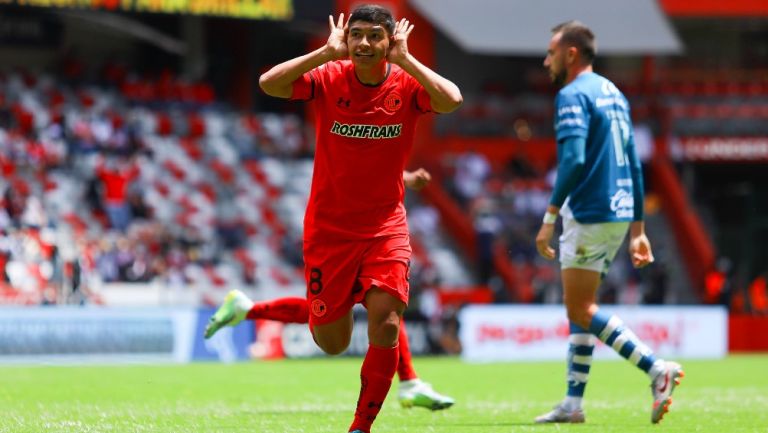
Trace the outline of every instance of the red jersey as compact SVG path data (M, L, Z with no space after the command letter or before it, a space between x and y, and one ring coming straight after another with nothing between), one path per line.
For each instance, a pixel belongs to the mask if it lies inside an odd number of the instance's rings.
M404 204L404 187L402 175L412 145L417 117L431 110L430 96L419 82L396 65L389 64L387 76L382 83L372 86L361 83L355 74L352 61L345 60L327 63L310 71L294 82L291 100L312 100L316 118L316 145L312 185L304 221L304 240L359 240L391 235L408 233Z
M138 167L134 165L126 170L121 170L115 169L111 170L102 166L96 167L96 173L98 177L104 184L104 199L107 204L116 204L121 205L125 203L129 185L140 173Z

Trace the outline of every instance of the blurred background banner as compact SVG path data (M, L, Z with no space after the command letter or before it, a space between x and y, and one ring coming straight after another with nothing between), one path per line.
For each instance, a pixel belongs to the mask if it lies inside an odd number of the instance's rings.
M11 0L5 4L20 6L29 6L43 8L93 10L101 11L182 14L222 16L237 18L287 20L293 16L293 0L287 0L147 0Z
M196 310L196 324L192 331L193 345L186 360L231 362L250 359L250 347L255 339L255 328L248 322L242 326L225 328L216 333L210 340L203 339L204 328L216 309L207 308ZM180 334L186 336L186 331L180 330Z
M462 357L465 361L482 362L529 360L561 360L568 346L569 326L561 308L542 306L538 307L504 306L469 306L462 310L459 316L461 326L459 334L463 349ZM626 325L660 357L678 359L715 359L724 357L728 350L728 318L726 310L720 307L635 307L605 306L603 310L622 318ZM595 358L621 359L614 350L599 342L594 353Z
M322 356L326 356L314 342L307 325L289 324L282 327L282 331L280 335L282 348L284 352L284 356L288 358L304 358ZM439 354L440 350L436 342L430 339L427 321L422 320L408 320L407 329L410 348L412 354L418 356ZM346 356L364 356L368 349L367 322L364 317L356 316L350 347L342 354Z
M253 338L253 327L228 328L209 341L202 339L202 332L212 311L187 308L95 308L64 307L60 308L0 308L0 363L133 363L168 362L183 363L195 360L220 360L226 362L247 358L247 349Z
M191 331L195 318L194 311L173 309L149 310L115 309L66 307L62 308L2 308L0 316L0 360L13 361L43 362L47 360L84 362L89 360L164 361L182 362L188 360L193 336Z

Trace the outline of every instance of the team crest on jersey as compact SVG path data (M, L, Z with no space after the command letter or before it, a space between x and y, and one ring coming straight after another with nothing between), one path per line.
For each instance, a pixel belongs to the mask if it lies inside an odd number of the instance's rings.
M402 98L399 93L393 92L388 95L384 100L384 107L387 111L392 112L397 111L403 105Z
M311 308L312 314L313 314L318 317L323 317L327 312L327 307L324 301L323 301L319 299L314 299L311 304Z
M402 124L386 125L345 124L335 121L332 126L330 132L337 135L353 138L382 139L395 138L400 136L402 131Z

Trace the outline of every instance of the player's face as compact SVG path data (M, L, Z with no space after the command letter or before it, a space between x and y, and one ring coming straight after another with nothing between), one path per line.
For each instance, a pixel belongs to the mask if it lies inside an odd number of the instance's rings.
M552 83L561 88L565 82L567 74L565 66L565 49L560 44L561 33L556 33L551 39L544 62L544 67L547 68Z
M348 35L348 39L349 57L356 66L369 66L376 65L385 60L387 55L390 44L389 35L383 26L376 24L360 21L356 21L350 24Z

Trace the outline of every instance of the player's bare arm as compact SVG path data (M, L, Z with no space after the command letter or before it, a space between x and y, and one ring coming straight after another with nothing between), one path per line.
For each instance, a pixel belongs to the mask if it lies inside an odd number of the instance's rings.
M423 189L431 180L431 175L425 168L420 168L414 171L403 171L403 180L406 187L416 191Z
M630 230L629 251L632 263L635 268L641 268L653 262L654 258L650 242L645 233L644 225L644 221L633 221L630 225Z
M275 66L261 76L259 80L259 84L263 91L271 96L287 99L291 97L293 82L307 72L321 65L330 61L342 59L348 56L348 49L346 41L346 34L348 22L344 22L344 16L342 12L335 22L333 16L329 16L330 35L325 45L309 53L284 62Z
M427 91L431 99L432 110L439 113L448 113L457 109L463 103L463 98L459 89L454 83L438 74L417 60L408 50L407 40L415 26L403 17L396 25L392 38L392 44L388 57L388 61L399 66L417 80Z

